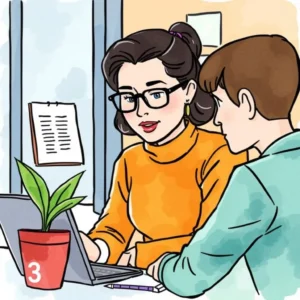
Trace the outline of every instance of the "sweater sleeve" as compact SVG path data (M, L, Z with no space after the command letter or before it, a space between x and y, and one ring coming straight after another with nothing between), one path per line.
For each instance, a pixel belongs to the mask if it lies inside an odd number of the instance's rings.
M125 158L121 157L115 164L114 173L110 192L110 196L98 222L94 226L94 228L89 232L89 236L99 246L100 240L104 242L102 247L98 247L103 249L104 245L107 245L108 249L108 255L107 264L116 264L120 256L125 249L134 230L134 228L129 219L127 211L128 211L127 203L129 195L129 180L127 172L127 167ZM105 256L107 256L106 252ZM101 256L100 258L102 262Z
M232 154L227 145L223 145L216 150L207 160L203 166L202 171L202 183L200 187L202 194L201 213L198 220L199 220L194 229L195 230L202 227L211 215L217 206L225 188L235 167L246 162L247 160L247 152L240 154ZM192 237L193 232L189 235L177 237L172 237L165 239L143 243L137 243L137 252L136 265L141 268L146 268L153 262L159 258L163 253L170 252L180 252L183 246L189 243Z

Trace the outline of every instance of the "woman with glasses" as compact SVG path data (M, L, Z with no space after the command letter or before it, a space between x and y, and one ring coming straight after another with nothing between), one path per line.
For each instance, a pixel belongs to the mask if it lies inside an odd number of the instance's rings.
M183 246L188 243L196 230L201 229L216 208L234 167L245 162L247 158L247 153L236 155L231 153L222 134L205 131L197 128L211 120L215 110L215 104L212 96L201 91L197 84L200 68L199 58L202 48L201 41L193 28L184 23L175 23L168 31L161 29L153 29L136 32L118 41L110 47L103 61L103 73L108 83L115 93L108 98L116 107L115 126L122 134L139 136L143 141L125 149L116 160L109 198L99 220L87 236L81 233L86 250L91 261L112 264L128 265L145 268L165 252L180 252ZM128 249L129 243L134 232L139 232L144 239Z

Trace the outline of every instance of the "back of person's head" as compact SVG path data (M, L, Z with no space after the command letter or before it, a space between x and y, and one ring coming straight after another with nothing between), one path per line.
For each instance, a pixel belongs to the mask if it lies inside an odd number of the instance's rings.
M226 90L227 94L234 103L239 105L238 96L239 91L244 88L248 89L254 97L256 108L263 117L270 120L289 118L291 110L299 92L299 57L295 48L287 39L279 35L257 35L234 41L220 48L211 55L208 58L203 65L199 76L200 86L204 91L211 93L215 91L219 86Z

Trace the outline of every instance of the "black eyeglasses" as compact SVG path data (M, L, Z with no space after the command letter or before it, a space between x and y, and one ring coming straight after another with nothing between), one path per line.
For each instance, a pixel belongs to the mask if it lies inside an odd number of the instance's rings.
M134 94L130 92L118 93L112 95L107 98L112 101L117 110L123 112L131 112L136 110L139 98L142 98L146 105L150 108L154 109L158 109L163 107L169 104L169 95L181 87L185 86L189 81L185 81L174 86L170 88L155 88L147 90L140 94Z

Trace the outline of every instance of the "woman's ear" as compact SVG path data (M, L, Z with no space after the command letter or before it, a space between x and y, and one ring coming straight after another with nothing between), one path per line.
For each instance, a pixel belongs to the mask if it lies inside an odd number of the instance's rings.
M247 89L244 88L240 90L238 94L239 105L242 110L243 108L243 111L248 117L251 121L255 116L256 112L256 107L254 98L251 92Z
M186 96L187 102L188 103L190 103L193 99L195 95L197 87L197 85L195 81L194 80L190 80L187 85L185 89Z

